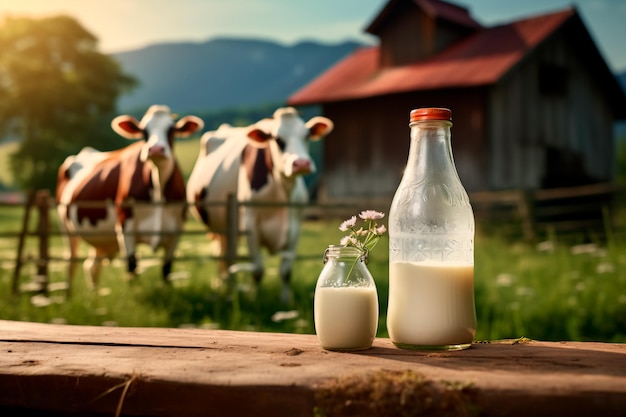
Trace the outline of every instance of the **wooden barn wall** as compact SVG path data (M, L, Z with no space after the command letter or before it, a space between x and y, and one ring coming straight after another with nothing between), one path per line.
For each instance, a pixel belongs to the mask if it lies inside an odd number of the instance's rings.
M378 33L381 49L381 67L388 67L411 64L428 58L445 49L455 42L465 37L471 33L472 29L465 28L442 20L437 20L427 15L419 8L409 1L393 12L393 16L388 16L387 21L393 23L382 26Z
M400 181L407 160L410 141L409 114L413 108L436 106L451 108L453 116L452 144L455 160L461 179L469 191L484 190L487 183L486 158L488 154L486 147L486 93L482 90L464 90L407 94L327 104L323 105L323 114L335 121L335 130L324 140L324 170L321 175L318 197L319 201L339 201L349 199L391 199Z
M388 17L387 21L392 21L394 24L388 24L381 27L379 35L381 50L381 67L389 67L403 65L426 58L432 54L434 46L434 22L425 15L424 12L407 1L403 6L393 11L393 16Z
M493 90L489 105L490 170L489 183L491 189L512 189L516 188L537 189L547 187L568 186L601 181L611 181L613 177L613 114L599 84L594 81L594 74L588 70L580 51L567 38L565 34L561 34L542 45L499 83ZM564 69L566 88L564 94L542 94L540 87L540 70L546 64Z
M474 29L463 27L447 21L441 20L437 22L436 32L436 36L434 49L433 53L438 53L449 47L454 43L462 40L473 33Z

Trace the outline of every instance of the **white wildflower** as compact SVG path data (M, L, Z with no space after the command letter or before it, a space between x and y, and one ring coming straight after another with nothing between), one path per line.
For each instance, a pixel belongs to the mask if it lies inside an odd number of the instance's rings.
M342 222L339 228L342 231L351 233L340 240L341 246L350 246L355 247L364 253L372 250L380 238L387 230L384 225L378 225L376 221L384 217L384 213L379 212L372 210L361 211L359 217L365 222L364 226L357 227L357 217L353 216L349 219Z
M496 280L496 285L499 286L504 287L508 287L512 285L514 281L514 276L510 274L506 273L501 273L497 275Z
M615 271L615 268L613 264L609 263L601 263L597 265L596 270L597 274L602 274L611 273Z
M348 219L341 223L339 230L344 232L349 230L355 226L356 224L356 220L357 220L356 216L353 216L349 219Z
M360 218L364 220L378 220L383 218L384 217L384 213L375 211L376 210L365 210L367 211L362 211L359 215Z

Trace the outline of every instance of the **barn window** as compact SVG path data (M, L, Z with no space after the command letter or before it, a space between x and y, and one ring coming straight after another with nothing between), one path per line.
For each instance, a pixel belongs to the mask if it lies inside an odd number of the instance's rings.
M543 63L539 65L539 88L541 93L545 95L558 96L563 96L567 95L567 90L569 75L567 68L560 65L548 63Z

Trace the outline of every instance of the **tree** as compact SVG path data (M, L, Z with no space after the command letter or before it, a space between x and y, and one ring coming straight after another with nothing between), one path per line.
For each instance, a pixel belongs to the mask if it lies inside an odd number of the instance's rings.
M137 82L133 77L122 73L120 66L114 59L97 51L97 39L72 18L64 15L39 19L23 17L7 17L0 25L0 137L13 136L20 140L20 147L11 157L11 170L18 185L24 189L54 188L57 170L64 158L86 145L96 147L111 134L110 125L102 125L105 120L110 121L115 111L116 100L120 94L133 88Z

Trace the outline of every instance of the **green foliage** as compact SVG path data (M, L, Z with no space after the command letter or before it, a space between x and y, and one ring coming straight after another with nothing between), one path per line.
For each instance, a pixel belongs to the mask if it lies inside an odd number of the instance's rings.
M172 285L165 285L160 276L160 259L148 259L153 255L144 247L139 264L143 271L135 283L125 281L125 264L120 258L103 267L100 291L87 290L79 270L71 299L66 300L63 291L52 291L47 298L26 291L14 298L10 296L16 244L16 239L0 238L0 297L0 317L4 319L94 325L179 327L184 326L245 330L314 334L312 307L316 280L323 266L321 257L329 243L338 242L344 234L337 228L341 221L307 221L304 225L291 285L294 293L294 304L284 305L280 303L279 257L266 255L266 275L258 288L248 273L239 273L233 283L222 282L217 276L217 265L211 257L211 243L200 224L190 219L186 224L187 234L181 239L174 268L174 279ZM478 326L476 340L512 339L523 336L537 340L590 340L625 343L626 336L626 236L616 230L607 242L573 245L554 238L535 245L479 234L476 240L476 266L475 285ZM367 264L376 281L380 305L378 337L387 337L386 320L388 289L388 239L385 234ZM22 210L3 208L0 212L0 233L17 232L21 221ZM66 261L55 261L50 264L50 279L55 284L66 281ZM51 241L50 255L58 259L66 255L66 244L59 236ZM23 268L19 283L26 284L37 274L32 261ZM25 256L36 260L38 247L35 238L27 239ZM279 321L274 313L296 311L297 317L287 314ZM83 246L81 256L86 256L88 250Z
M11 170L18 185L24 189L53 188L56 181L56 171L64 157L87 145L105 142L111 130L108 124L114 111L117 97L134 86L136 82L133 78L122 73L118 63L108 56L97 52L97 40L76 21L66 15L39 19L7 17L0 26L0 95L0 136L8 135L20 139L20 147L11 155Z

